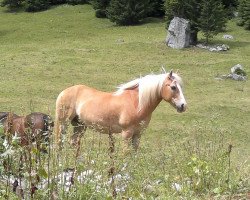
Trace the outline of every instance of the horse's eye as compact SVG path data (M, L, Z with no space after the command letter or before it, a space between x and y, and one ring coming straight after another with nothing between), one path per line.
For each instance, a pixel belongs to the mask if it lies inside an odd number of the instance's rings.
M171 88L174 92L176 90L176 86L171 86Z

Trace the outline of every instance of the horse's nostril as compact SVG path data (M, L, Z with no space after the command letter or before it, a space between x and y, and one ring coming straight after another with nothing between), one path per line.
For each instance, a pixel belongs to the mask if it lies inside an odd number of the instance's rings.
M184 110L184 104L181 105L181 110Z

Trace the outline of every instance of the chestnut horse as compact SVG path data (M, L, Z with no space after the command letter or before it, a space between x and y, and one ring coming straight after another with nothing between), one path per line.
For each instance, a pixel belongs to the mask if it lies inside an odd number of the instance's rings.
M26 116L19 116L13 113L9 112L0 112L0 122L3 126L4 132L6 136L9 136L9 140L16 134L20 139L20 145L23 146L29 145L30 143L35 141L39 143L47 137L53 126L53 122L50 116L46 114L36 112L30 114Z
M150 121L152 113L158 105L163 99L168 102L177 109L178 112L184 112L186 109L186 102L182 90L182 82L180 76L172 72L156 75L149 75L134 80L119 86L117 91L113 93L102 92L84 85L76 85L63 90L59 95L56 101L55 138L59 145L61 144L61 135L65 130L66 121L72 122L74 134L72 139L74 143L81 141L79 139L88 126L100 132L112 134L121 132L123 138L128 142L131 138L133 148L137 151L142 130L146 128Z

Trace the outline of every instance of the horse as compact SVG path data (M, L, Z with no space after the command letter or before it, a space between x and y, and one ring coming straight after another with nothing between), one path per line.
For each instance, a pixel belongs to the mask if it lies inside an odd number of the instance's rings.
M131 144L129 141L132 140L132 145L134 150L138 149L140 139L142 131L147 127L151 119L152 113L163 99L177 109L177 112L183 112L186 110L187 104L182 91L182 79L178 74L171 71L168 73L156 74L147 75L118 86L118 90L112 93L100 91L96 89L83 85L75 85L65 89L58 96L56 102L55 125L55 139L58 145L61 146L61 135L65 130L67 122L71 122L73 129L72 144L80 144L80 138L85 132L87 127L93 128L99 132L111 134L120 133L125 142L129 145Z
M36 162L35 166L39 166L41 161L40 158L40 152L47 153L47 150L43 147L41 143L49 140L49 137L52 131L53 123L52 118L48 115L43 113L37 112L32 113L25 116L19 116L14 113L10 112L0 112L0 124L2 124L5 135L5 139L7 140L8 144L11 144L13 136L16 136L20 138L19 143L23 150L25 150L21 152L19 163L20 163L19 170L19 178L20 184L22 176L21 174L23 162L27 164L25 165L29 165L28 169L28 173L31 174L32 164L31 160L32 154L32 143L36 141L36 146L38 151L35 155L35 162ZM11 170L10 164L7 160L3 160L3 165L6 171L10 172ZM31 195L35 194L34 193L36 188L34 183L31 183ZM17 190L18 183L17 178L13 184L13 191ZM38 183L40 178L38 174L36 176Z
M5 136L9 136L9 140L15 135L20 138L20 145L22 146L26 146L35 141L40 145L41 140L47 140L45 139L49 136L48 135L52 130L53 124L54 126L52 119L49 115L43 113L37 112L32 113L25 116L20 116L10 112L0 112L0 123L2 124L5 135Z

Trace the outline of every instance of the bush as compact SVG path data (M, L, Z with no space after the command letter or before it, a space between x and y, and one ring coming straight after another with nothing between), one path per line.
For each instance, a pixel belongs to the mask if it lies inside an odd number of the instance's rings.
M241 26L245 26L243 27L247 30L250 30L250 2L247 0L242 0L239 2L239 6L238 10L239 14L239 18L237 24L237 25Z
M14 10L15 10L21 7L22 7L23 0L3 0L1 4L2 7L6 7L5 6L9 8L7 9Z
M71 5L74 5L85 4L89 1L86 0L66 0L67 3Z
M35 12L45 10L49 8L50 4L49 0L26 0L25 5L25 10L29 12Z
M50 1L51 5L55 5L62 4L66 3L66 0L52 0Z
M111 0L110 5L107 10L107 14L110 21L114 22L119 25L131 25L139 23L140 21L146 17L150 10L149 5L149 0Z
M107 17L106 12L107 14L106 10L109 5L110 1L111 0L92 0L91 3L92 4L94 9L96 10L95 15L98 18L105 18Z
M106 18L107 17L106 12L106 10L103 10L99 9L95 11L95 16L98 18Z
M163 17L165 14L164 0L150 0L150 6L151 8L148 15L150 17Z
M217 0L202 0L201 5L201 9L199 21L199 28L203 33L206 39L206 44L207 44L209 39L220 32L225 28L226 21L227 21L226 17L226 13L224 11L224 6Z

